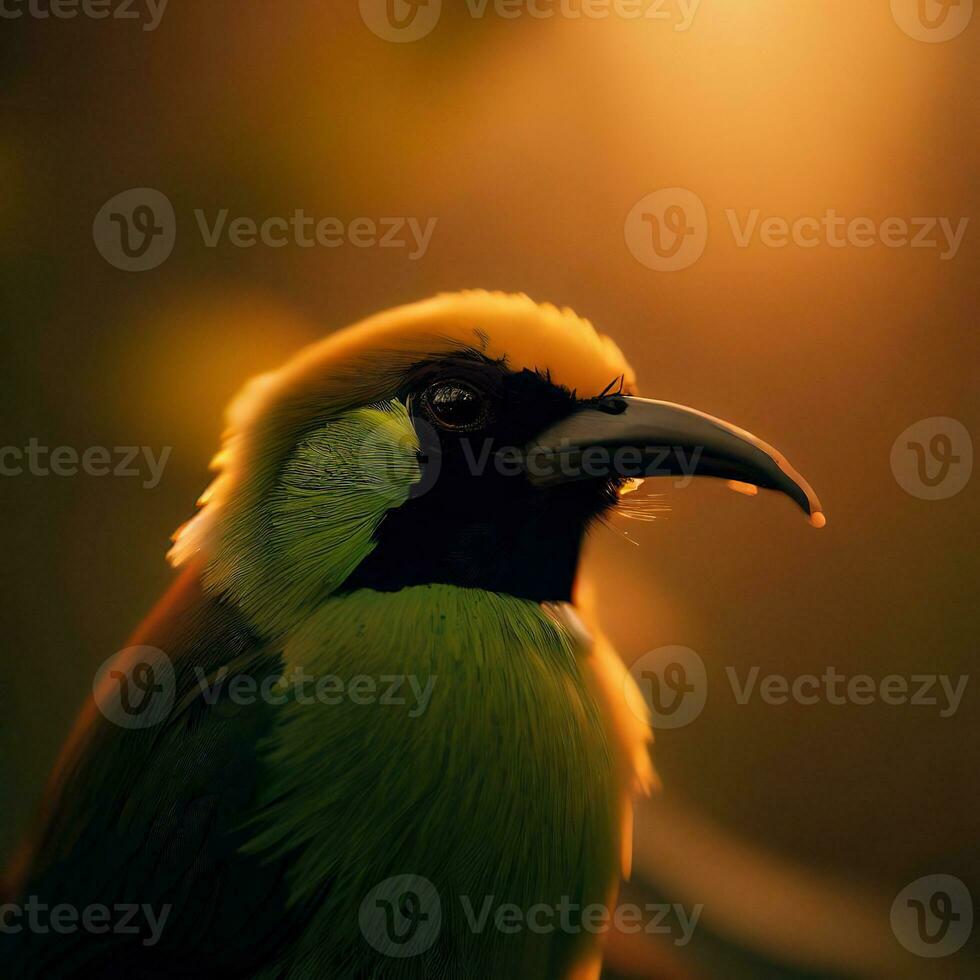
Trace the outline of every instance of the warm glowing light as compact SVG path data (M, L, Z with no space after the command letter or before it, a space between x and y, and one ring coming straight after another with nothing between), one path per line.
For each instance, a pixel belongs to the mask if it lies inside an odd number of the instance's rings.
M732 481L727 481L727 486L731 489L742 494L752 496L757 495L759 489L755 485L739 481L730 480Z

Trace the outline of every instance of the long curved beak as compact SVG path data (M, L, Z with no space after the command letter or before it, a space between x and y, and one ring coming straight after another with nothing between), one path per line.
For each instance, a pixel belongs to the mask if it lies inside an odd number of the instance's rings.
M826 522L819 500L811 486L777 450L748 432L722 420L682 405L630 396L615 396L593 401L538 436L525 450L525 465L529 479L536 485L546 486L573 480L616 476L641 478L656 476L709 476L782 492L794 500L808 516L812 525L822 528Z

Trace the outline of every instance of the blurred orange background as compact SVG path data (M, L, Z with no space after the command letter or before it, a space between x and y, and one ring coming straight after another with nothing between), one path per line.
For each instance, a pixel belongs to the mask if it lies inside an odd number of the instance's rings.
M212 2L169 6L155 31L119 20L7 20L0 31L0 267L5 383L0 391L6 444L173 446L160 486L125 479L4 477L4 710L0 716L1 853L6 857L30 822L45 776L96 671L172 579L163 558L171 531L190 515L221 431L223 406L250 374L276 366L301 344L384 307L464 286L503 289L570 306L615 338L637 369L643 395L691 404L757 433L784 451L820 493L830 523L818 534L783 499L737 496L711 480L680 491L648 484L671 509L649 524L617 518L595 532L589 551L607 628L627 661L668 643L692 647L704 660L713 686L697 723L659 734L655 754L668 799L690 808L752 847L889 897L924 873L957 874L980 900L980 731L977 686L978 481L946 500L921 500L903 490L888 464L894 440L917 419L948 415L978 433L980 224L974 216L953 259L926 248L737 245L725 210L769 216L946 217L953 222L978 214L980 17L955 40L929 44L902 31L885 0L704 0L684 31L676 0L666 0L667 19L474 16L465 4L446 5L432 33L412 43L391 43L369 29L356 4ZM803 673L972 675L961 706L951 718L928 706L737 703L724 678L726 665L796 676ZM404 249L205 246L193 214L242 216L409 217L438 220L427 252L413 261ZM105 261L93 243L92 221L106 200L131 187L153 187L170 197L178 219L174 254L153 271L127 274ZM659 273L633 258L623 235L627 213L649 192L684 187L703 201L709 228L704 255L687 269ZM637 829L654 840L657 819L651 810Z

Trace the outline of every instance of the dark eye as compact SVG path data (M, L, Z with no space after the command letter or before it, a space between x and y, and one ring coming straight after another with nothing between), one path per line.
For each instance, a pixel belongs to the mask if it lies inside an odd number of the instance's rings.
M489 407L484 395L468 383L460 381L442 381L431 385L423 392L423 400L429 414L435 423L446 429L460 431L471 431L484 425L489 420Z

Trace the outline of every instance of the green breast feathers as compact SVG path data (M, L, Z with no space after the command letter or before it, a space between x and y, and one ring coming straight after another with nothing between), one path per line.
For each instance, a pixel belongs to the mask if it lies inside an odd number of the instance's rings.
M285 650L282 693L290 695L262 749L265 770L249 853L293 858L289 892L294 903L317 903L314 927L306 932L310 958L322 964L347 966L351 976L417 977L456 976L460 965L483 964L489 976L561 976L589 936L573 925L577 908L606 901L617 863L617 806L612 751L582 665L583 652L567 630L536 603L476 590L426 585L386 594L364 590L325 603L290 639ZM570 907L571 929L499 931L496 911L511 902L524 911L542 904L552 911ZM386 908L385 882L416 882L406 908ZM410 957L397 957L399 938L416 941ZM418 943L432 946L418 956ZM376 907L363 908L374 894Z

